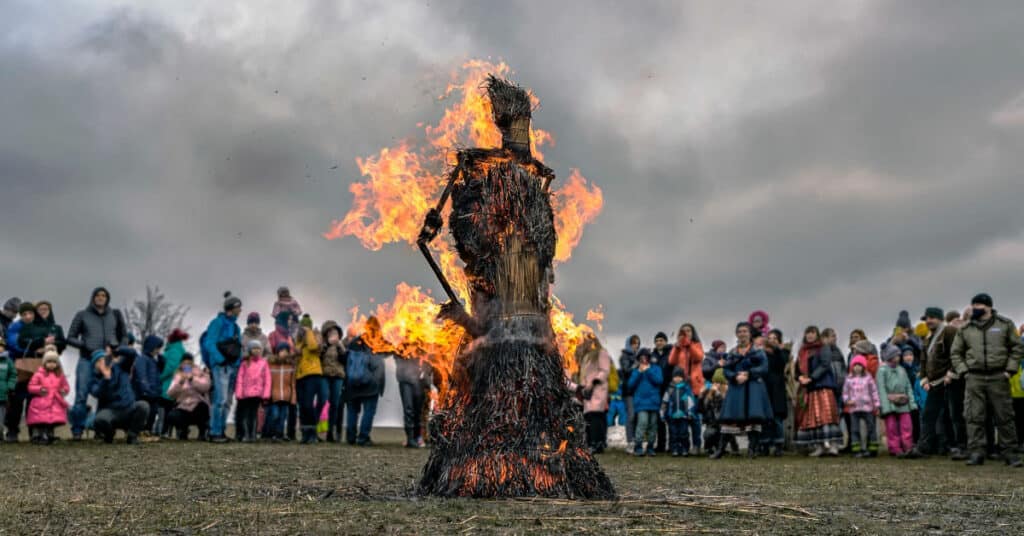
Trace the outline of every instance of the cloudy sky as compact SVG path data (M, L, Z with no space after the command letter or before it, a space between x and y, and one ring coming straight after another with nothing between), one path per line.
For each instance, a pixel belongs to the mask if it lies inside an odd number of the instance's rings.
M218 309L227 288L266 317L277 285L287 284L320 322L370 298L389 299L397 281L436 286L420 257L405 245L369 253L354 239L327 242L320 235L350 208L348 185L359 176L354 160L415 132L417 122L436 122L444 106L437 101L452 70L469 57L504 59L543 101L534 123L558 137L546 160L564 178L574 166L605 190L605 211L588 229L572 260L560 268L557 292L576 314L604 303L608 345L618 348L626 334L672 331L683 321L695 322L707 339L728 336L734 323L754 308L768 308L775 324L792 334L811 321L843 331L864 326L877 337L894 323L900 307L919 315L925 305L963 306L976 291L988 290L1002 311L1024 321L1024 69L1024 4L1017 2L837 2L822 11L818 2L332 2L47 2L8 0L0 3L0 222L0 295L53 300L59 320L66 325L96 284L108 285L120 305L152 283L194 309L188 323L199 330Z

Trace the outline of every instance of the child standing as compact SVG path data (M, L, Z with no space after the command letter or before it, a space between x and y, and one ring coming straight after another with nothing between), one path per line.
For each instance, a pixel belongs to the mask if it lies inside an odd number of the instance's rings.
M292 318L297 319L303 315L303 311L301 306L297 300L291 296L289 288L284 285L277 290L277 295L278 299L274 303L272 311L272 317L277 319L282 312L288 312Z
M864 355L856 355L851 361L850 373L847 377L843 387L844 411L851 416L851 451L855 458L872 457L877 456L878 449L875 418L879 412L880 404L877 386L874 379L867 372L868 361ZM867 431L866 442L861 434L861 428L862 422Z
M651 354L649 350L643 348L638 355L639 366L632 372L628 384L628 389L633 393L634 405L637 421L635 436L634 455L654 457L658 422L658 412L660 408L660 389L663 379L662 369L657 365L651 363ZM646 452L643 446L646 440Z
M0 428L6 421L6 408L9 398L14 392L17 382L17 372L15 364L6 348L6 342L0 336ZM0 439L4 435L0 433Z
M672 373L672 383L663 398L661 411L669 426L669 449L673 457L689 457L690 441L690 424L696 416L696 401L685 371L677 366Z
M882 358L885 364L878 370L877 385L880 402L880 411L885 420L887 443L890 454L899 457L904 457L913 449L911 411L916 409L912 386L904 369L900 364L902 355L899 346L888 344L882 348Z
M270 378L270 403L267 408L267 412L264 430L264 435L273 441L277 442L285 439L284 429L290 407L296 404L295 373L295 365L291 348L286 342L281 342L275 349L276 354L272 357L269 364Z
M248 353L240 366L236 383L235 394L238 404L238 412L240 432L239 436L242 442L255 442L257 435L257 422L258 412L261 402L270 399L271 391L271 379L270 370L266 360L262 357L263 345L260 340L253 340L249 342Z
M728 387L728 382L723 369L719 368L712 374L711 386L703 392L699 401L699 410L702 417L704 428L703 434L704 444L710 452L709 457L713 459L721 458L724 454L727 446L734 452L738 452L738 444L734 436L728 436L722 441L720 417Z
M33 397L30 402L27 412L26 422L30 430L31 442L37 444L52 444L56 439L54 432L55 427L67 423L67 412L69 405L64 397L71 391L66 378L63 373L58 354L53 350L49 350L44 354L42 366L34 373L29 383L28 391Z

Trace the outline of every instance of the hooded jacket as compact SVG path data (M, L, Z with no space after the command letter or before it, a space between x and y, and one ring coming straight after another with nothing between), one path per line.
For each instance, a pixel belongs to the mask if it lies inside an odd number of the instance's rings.
M211 405L208 396L211 389L211 382L209 373L205 370L194 367L191 380L186 380L186 375L180 371L175 372L167 391L168 397L176 402L176 408L190 412L195 410L201 404Z
M229 316L224 312L220 312L210 323L201 342L201 346L203 353L204 361L208 360L208 365L212 367L226 365L226 360L217 347L217 343L234 339L241 345L241 331L237 323L237 319ZM240 359L228 365L238 367Z
M629 389L633 394L635 411L659 411L661 399L661 388L663 381L663 375L661 367L652 364L645 371L635 368L632 372L627 383Z
M44 367L40 367L33 375L28 386L28 391L32 396L26 415L26 422L29 426L66 424L69 404L65 399L63 393L70 392L70 387L66 378L58 365L57 371L47 371ZM42 393L45 388L46 394Z
M349 343L349 353L356 352L365 352L369 354L368 367L369 373L375 380L359 387L347 386L344 392L345 400L351 400L376 396L378 397L383 395L386 384L385 367L382 354L373 353L369 346L358 337Z
M579 384L571 384L571 388L575 390L579 385L590 395L582 401L584 413L599 412L607 411L609 406L609 387L608 383L612 365L611 359L606 350L595 347L590 354L584 356L580 359Z
M164 363L164 367L160 374L161 392L166 399L173 399L168 393L172 381L181 363L183 357L186 352L183 342L179 340L169 343L166 347L163 353Z
M879 394L875 380L867 371L867 361L864 356L858 355L850 363L850 373L847 377L843 387L843 394L844 411L848 413L871 413L880 408ZM859 364L865 369L862 375L858 376L853 373L854 366Z
M117 347L128 343L128 332L122 312L109 306L112 301L109 291L102 287L97 287L92 293L89 304L86 308L75 315L67 332L67 345L79 349L81 358L90 359L93 352L104 349L108 345ZM101 291L106 292L108 297L107 307L101 312L96 309L93 303L95 296Z
M25 352L23 347L19 345L20 334L25 325L23 321L19 318L9 325L5 334L5 338L11 358L15 360L22 358Z
M697 400L692 391L688 380L678 384L672 384L663 397L663 412L666 419L683 419L690 420L696 418L697 408Z
M162 385L160 381L160 373L158 363L158 356L154 355L156 350L163 345L163 338L151 335L144 340L143 347L143 353L134 361L133 378L133 387L137 399L150 400L162 397Z
M54 337L58 354L63 353L66 348L67 344L63 328L55 322L52 305L48 302L39 302L50 305L50 316L45 319L37 314L33 323L22 327L18 337L18 346L24 349L24 356L34 356L46 346L45 340L50 336Z
M959 330L954 340L951 352L951 360L955 374L962 376L966 373L989 374L1001 372L1016 373L1020 362L1024 357L1024 346L1014 324L1008 319L996 314L994 310L992 317L986 322L971 321Z
M702 367L704 352L701 342L697 340L684 339L681 335L677 342L672 348L668 360L668 366L665 370L671 370L677 367L682 368L695 396L699 396L703 392L704 382Z
M335 322L329 320L324 323L321 329L321 337L323 341L323 346L321 350L321 364L323 375L329 378L345 378L346 355L347 351L344 345L344 334L339 325ZM328 343L328 336L331 331L335 331L338 335L338 342L335 346Z
M91 395L98 400L98 410L106 409L121 410L131 408L137 401L132 387L130 367L126 362L124 357L111 366L111 378L104 378L100 373L94 373L92 383L89 390Z
M892 413L909 413L918 409L913 390L910 380L904 368L900 365L892 366L886 363L879 368L876 381L880 405L880 411L883 416ZM908 402L902 405L897 405L888 398L893 394L902 394L907 396Z
M299 380L307 376L322 375L323 371L320 359L320 336L314 329L308 328L302 328L298 335L298 339L297 348L300 353L296 368L296 379Z
M263 400L269 400L271 396L271 375L269 366L266 360L261 356L249 355L243 359L239 369L235 389L235 396L238 400L256 398Z
M628 385L628 380L631 376L632 372L637 366L637 356L640 350L633 351L630 345L630 341L634 338L638 338L638 335L633 335L626 339L625 346L620 353L618 374L621 382L623 380L622 396L633 396L633 390Z

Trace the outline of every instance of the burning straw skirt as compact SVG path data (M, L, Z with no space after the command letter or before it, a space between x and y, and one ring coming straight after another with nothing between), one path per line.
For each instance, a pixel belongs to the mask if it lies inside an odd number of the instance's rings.
M838 406L833 391L829 389L820 389L809 392L801 392L798 396L798 405L796 409L796 420L798 428L795 444L802 447L814 446L828 442L842 442L843 437L839 422Z

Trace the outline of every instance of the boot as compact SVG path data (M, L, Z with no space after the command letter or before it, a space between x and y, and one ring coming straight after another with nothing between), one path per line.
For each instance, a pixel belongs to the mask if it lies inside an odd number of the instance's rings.
M719 439L718 444L714 451L709 457L711 459L716 460L720 459L724 456L728 439L723 433Z
M970 454L970 455L966 465L971 466L979 466L984 464L985 460L985 455L982 453L974 452Z
M748 458L753 459L757 458L760 447L759 440L760 436L759 432L752 431L748 433Z
M963 461L967 459L968 455L963 449L954 447L950 451L950 456L951 460L956 461Z
M784 454L783 446L781 445L775 445L772 450L772 456L777 457L782 457Z
M809 455L811 457L816 457L814 458L820 457L825 453L825 449L824 446L819 444L815 448Z
M1022 462L1020 458L1008 450L1003 456L1004 461L1007 465L1011 467L1016 468L1024 467L1024 462Z
M133 432L129 432L127 435L127 439L126 443L129 445L138 445L139 443L138 435L137 434Z
M412 427L405 427L405 431L406 439L404 446L407 448L416 448L416 442L415 435L414 431Z

